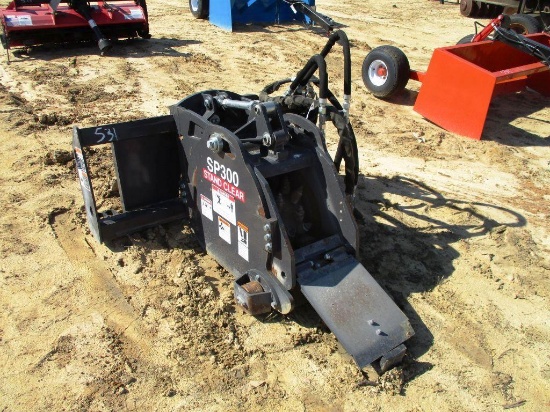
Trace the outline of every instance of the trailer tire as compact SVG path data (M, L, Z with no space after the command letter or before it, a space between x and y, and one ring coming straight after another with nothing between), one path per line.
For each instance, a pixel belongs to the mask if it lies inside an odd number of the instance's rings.
M457 46L458 45L464 44L471 43L473 39L475 36L475 34L470 34L466 36L465 36L457 42Z
M477 2L479 9L476 16L476 17L481 18L488 18L490 13L489 10L489 6L486 2Z
M495 15L495 11L498 6L493 4L487 4L487 12L486 17L492 19L494 18L499 14Z
M191 12L192 15L197 19L207 19L209 16L209 0L189 0L189 8Z
M368 53L363 62L362 69L362 75L363 81L368 90L375 96L381 98L389 98L403 90L407 84L410 74L410 67L409 62L405 54L399 48L392 46L380 46Z
M510 16L510 24L509 28L522 35L537 33L542 32L543 28L542 24L540 23L538 19L531 15L521 14L514 14Z
M504 6L503 6L492 4L492 8L493 8L491 16L490 16L491 18L495 18L502 14L504 10Z
M8 40L7 37L3 22L0 25L0 42L2 46L5 50L8 50L9 48Z
M137 5L141 7L143 11L145 17L146 23L145 27L137 30L137 34L142 38L145 39L149 39L152 37L149 31L149 27L148 20L149 22L147 7L146 0L137 0Z
M460 5L460 13L465 16L468 17L475 17L479 10L479 7L477 3L473 0L461 0Z

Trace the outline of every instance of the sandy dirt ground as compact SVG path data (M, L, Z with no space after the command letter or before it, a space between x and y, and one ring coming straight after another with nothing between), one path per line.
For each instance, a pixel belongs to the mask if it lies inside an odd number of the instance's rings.
M148 1L152 39L120 42L109 56L100 57L95 46L41 47L13 56L11 65L2 57L0 73L0 411L146 411L150 410L197 411L453 411L550 410L550 191L550 108L547 99L530 90L493 100L481 142L444 131L412 110L420 84L411 80L405 93L391 104L369 95L361 79L361 62L371 48L388 43L404 49L414 69L426 69L434 48L452 44L473 31L473 20L460 16L457 4L423 0L318 0L318 9L343 24L352 44L353 74L351 119L360 148L361 174L356 199L361 237L360 260L409 318L417 334L407 342L409 353L402 365L380 376L368 368L362 373L309 306L303 305L289 315L248 316L234 306L231 276L202 251L191 230L179 221L120 239L108 245L99 245L88 231L71 149L72 126L89 126L166 114L169 105L195 92L212 88L257 94L267 83L295 74L327 41L323 34L298 25L245 26L231 34L192 17L184 0ZM116 189L108 162L96 162L97 194L99 208L116 207ZM341 97L343 80L341 53L328 57L331 89ZM329 151L336 148L335 134L328 134ZM101 161L109 154L98 148L94 153Z

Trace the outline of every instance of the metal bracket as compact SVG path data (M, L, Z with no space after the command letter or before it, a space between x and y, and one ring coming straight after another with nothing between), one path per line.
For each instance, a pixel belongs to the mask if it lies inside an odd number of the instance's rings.
M253 315L267 313L274 309L283 314L289 313L293 308L293 300L292 296L276 279L257 270L253 269L236 279L234 283L234 290L236 301L244 310ZM246 286L251 284L251 288Z
M289 4L292 10L296 13L297 11L300 12L309 18L315 23L321 27L328 32L330 32L334 29L336 24L333 19L323 14L319 13L310 6L301 0L283 0Z
M178 151L179 139L172 116L163 116L154 118L82 129L75 127L73 134L73 147L76 165L84 200L88 223L92 233L97 240L102 242L152 226L187 217L188 210L182 199L180 191L180 165ZM89 147L104 144L112 144L113 158L123 211L98 211L85 149Z

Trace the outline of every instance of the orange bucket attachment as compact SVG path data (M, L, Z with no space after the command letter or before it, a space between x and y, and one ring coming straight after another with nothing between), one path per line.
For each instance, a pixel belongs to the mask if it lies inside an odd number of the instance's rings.
M550 67L545 65L537 58L499 41L484 41L435 49L426 73L411 72L411 78L423 82L413 109L442 128L467 137L480 140L491 99L498 94L516 92L528 87L546 96L550 96ZM550 46L550 35L542 33L525 36L543 45Z

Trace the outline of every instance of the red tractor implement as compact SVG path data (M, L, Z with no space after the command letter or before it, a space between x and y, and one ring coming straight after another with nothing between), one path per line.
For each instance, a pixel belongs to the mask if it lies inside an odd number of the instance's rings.
M460 0L460 13L466 17L479 18L494 18L501 14L509 15L511 20L510 28L518 33L523 35L536 33L544 31L550 31L550 0Z
M137 37L150 38L146 4L146 0L116 0L91 2L82 0L71 0L67 1L53 0L14 0L4 9L0 9L0 20L2 28L1 40L3 47L7 50L14 47L27 47L44 44L55 43L67 43L96 40L102 55L112 47L111 41L116 39Z

